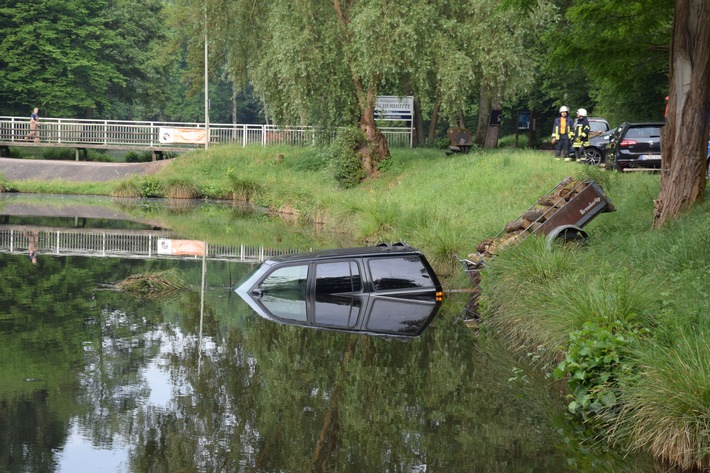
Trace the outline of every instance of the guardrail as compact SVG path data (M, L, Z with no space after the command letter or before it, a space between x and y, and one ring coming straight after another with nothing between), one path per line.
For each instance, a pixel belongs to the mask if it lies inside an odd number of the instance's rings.
M108 147L129 149L179 148L189 149L204 145L185 143L160 143L160 128L187 129L205 130L205 123L189 122L127 121L115 120L95 120L52 118L40 118L39 137L42 144L67 145L73 147ZM321 131L313 127L299 127L246 124L224 124L217 123L209 125L209 144L235 144L243 146L256 145L264 146L277 144L303 146L310 146L321 140L329 142L335 137L333 133ZM32 138L26 139L30 131L28 118L20 117L0 116L0 142L21 144L27 141L31 144ZM411 128L397 127L382 127L381 131L387 138L390 147L411 147Z
M203 256L175 255L159 254L158 249L158 241L167 237L163 234L118 232L67 230L54 230L50 231L21 229L1 229L0 234L0 253L28 254L31 241L35 243L37 255L111 257L138 259L201 259ZM259 263L275 256L297 253L301 250L288 250L268 248L261 246L237 245L233 246L209 244L207 248L206 259L250 263Z

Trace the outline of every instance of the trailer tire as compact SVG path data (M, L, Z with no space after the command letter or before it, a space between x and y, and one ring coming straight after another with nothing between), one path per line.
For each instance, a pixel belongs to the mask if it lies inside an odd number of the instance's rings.
M570 225L564 225L566 226L555 227L546 237L546 245L548 249L551 249L554 242L568 243L572 242L584 244L588 238L588 234L578 226Z

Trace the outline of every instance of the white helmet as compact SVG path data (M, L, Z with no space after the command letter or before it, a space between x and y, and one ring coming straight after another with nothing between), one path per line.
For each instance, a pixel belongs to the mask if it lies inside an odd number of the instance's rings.
M580 108L579 110L578 108L577 114L583 117L585 117L587 116L587 112L586 109L582 108Z
M560 106L559 113L568 112L569 112L569 111L568 107L564 106L562 106L561 108Z

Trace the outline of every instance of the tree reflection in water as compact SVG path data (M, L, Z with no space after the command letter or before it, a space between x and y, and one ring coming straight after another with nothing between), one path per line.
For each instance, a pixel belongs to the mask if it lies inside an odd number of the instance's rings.
M0 255L0 359L0 471L62 471L68 463L67 437L78 435L96 452L105 452L85 460L87 471L95 471L114 454L129 448L123 471L299 471L507 471L571 471L567 460L578 453L567 446L558 432L562 402L531 369L517 363L485 329L477 335L460 321L464 300L446 299L437 318L419 338L404 342L276 324L255 316L226 283L245 275L250 268L220 261L208 263L204 318L200 327L200 264L191 262L46 257L40 272L19 255ZM191 288L175 299L154 302L98 288L137 273L161 270L178 264ZM157 403L150 392L168 393ZM626 458L629 471L638 464ZM594 458L597 466L611 460ZM626 471L615 466L605 471Z

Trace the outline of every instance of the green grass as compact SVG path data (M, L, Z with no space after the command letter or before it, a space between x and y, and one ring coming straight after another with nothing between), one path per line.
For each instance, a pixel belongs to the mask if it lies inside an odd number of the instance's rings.
M493 237L566 176L591 177L601 185L617 208L616 212L601 214L584 228L591 236L586 245L555 246L549 251L542 239L532 238L497 255L483 274L481 306L485 325L498 333L513 351L533 356L546 372L572 355L564 373L579 373L577 394L590 401L585 419L603 426L599 434L630 449L650 450L660 461L684 467L710 468L708 421L710 372L707 349L710 333L710 201L697 205L692 212L658 230L652 230L653 201L658 195L659 176L639 173L618 173L554 160L550 152L501 150L446 157L442 150L393 150L392 160L377 179L366 180L353 189L344 189L335 182L325 154L311 148L217 147L180 156L154 176L118 183L89 184L8 182L3 184L21 191L108 194L122 187L138 189L139 195L170 191L172 183L180 183L201 197L230 199L238 195L261 207L286 213L299 226L265 220L257 213L246 219L229 219L221 209L198 219L176 213L163 216L174 230L200 238L207 228L220 234L209 237L225 243L246 237L299 247L299 235L326 228L324 245L403 240L425 252L449 290L470 285L454 256L472 254L480 241ZM593 366L596 376L587 376L574 366ZM604 415L598 416L599 400L604 400ZM608 351L600 343L614 343Z

